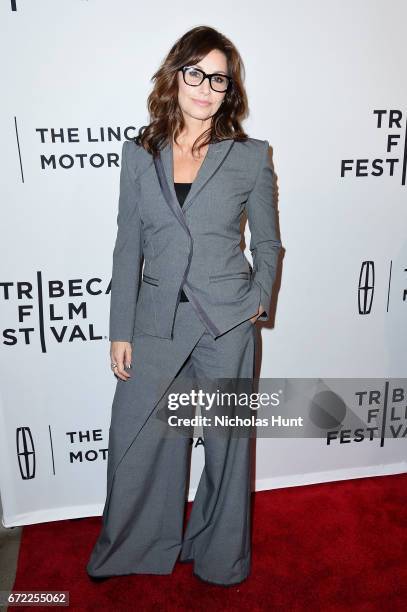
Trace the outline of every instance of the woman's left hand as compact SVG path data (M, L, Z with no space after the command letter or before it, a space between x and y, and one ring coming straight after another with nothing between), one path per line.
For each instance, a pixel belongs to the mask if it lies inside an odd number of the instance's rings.
M257 321L258 317L264 312L265 312L265 308L264 308L261 303L259 306L258 313L253 317L250 319L253 324Z

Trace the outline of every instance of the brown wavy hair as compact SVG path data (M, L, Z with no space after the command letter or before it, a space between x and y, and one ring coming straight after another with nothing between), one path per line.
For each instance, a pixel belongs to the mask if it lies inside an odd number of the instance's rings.
M154 156L172 137L176 141L184 127L183 115L178 103L178 83L177 79L178 69L185 65L194 65L203 59L210 51L217 49L226 55L229 75L233 80L231 89L227 91L222 104L212 118L211 126L198 137L193 144L192 152L210 143L226 139L244 140L248 138L241 125L241 121L248 116L248 106L247 95L243 85L244 73L244 65L239 53L230 40L214 28L207 26L198 26L188 31L175 42L159 68L152 77L154 87L148 97L147 104L151 122L146 126L142 126L134 140Z

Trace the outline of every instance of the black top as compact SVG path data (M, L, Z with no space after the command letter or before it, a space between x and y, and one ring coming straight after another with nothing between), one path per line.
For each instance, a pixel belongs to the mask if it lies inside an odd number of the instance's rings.
M178 200L181 206L182 207L192 184L193 183L186 183L174 182L174 186Z
M174 186L176 193L177 197L181 207L182 207L189 191L191 187L192 183L186 183L174 182ZM186 295L183 290L181 290L180 301L184 302L189 301Z

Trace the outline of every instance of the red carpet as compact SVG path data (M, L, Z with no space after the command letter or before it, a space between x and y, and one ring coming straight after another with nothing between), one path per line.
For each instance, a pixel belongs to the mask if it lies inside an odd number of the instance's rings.
M407 605L407 474L368 478L253 493L253 554L251 575L244 583L230 587L207 585L192 575L192 564L177 563L171 576L132 575L112 578L102 583L92 583L87 576L85 566L100 529L101 517L31 525L24 528L14 590L65 590L70 592L70 608L76 610L114 610L169 611L188 608L196 610L311 611L351 610L356 611L406 611Z

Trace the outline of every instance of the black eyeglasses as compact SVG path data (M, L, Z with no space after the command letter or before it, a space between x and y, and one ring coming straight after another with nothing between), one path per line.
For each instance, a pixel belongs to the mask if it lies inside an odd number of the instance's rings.
M206 74L204 71L195 67L184 66L178 69L182 72L184 81L187 85L194 86L198 86L207 78L209 79L210 87L217 92L226 92L231 87L233 80L232 78L226 75L219 73Z

